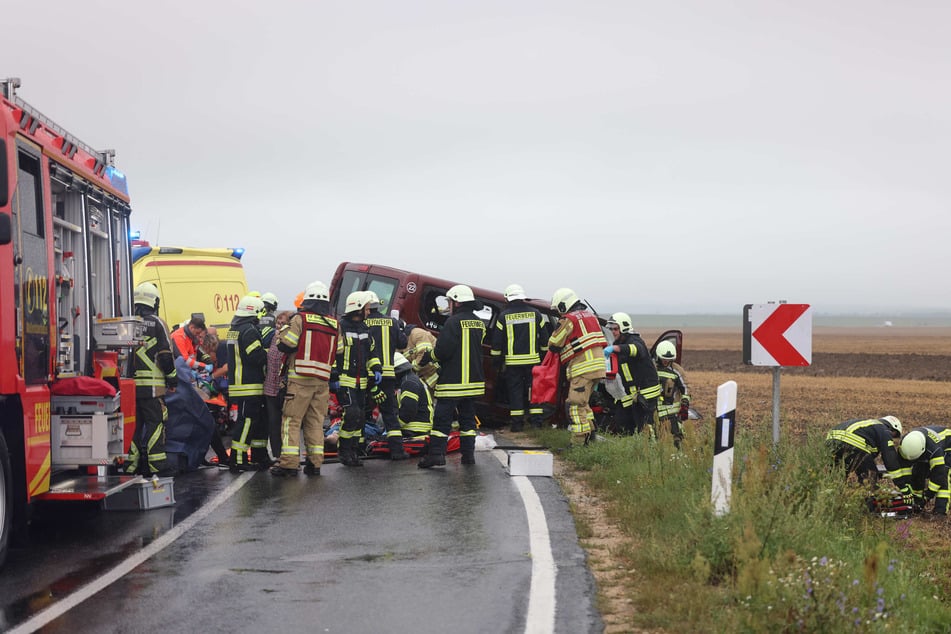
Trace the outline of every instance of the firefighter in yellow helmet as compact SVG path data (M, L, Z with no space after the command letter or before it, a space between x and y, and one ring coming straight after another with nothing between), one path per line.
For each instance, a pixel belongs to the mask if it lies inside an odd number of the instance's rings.
M234 472L267 468L271 463L267 450L268 436L263 386L267 359L267 353L257 326L263 306L262 300L249 294L240 300L231 323L227 336L229 392L228 397L230 406L237 405L237 420L232 431L232 442L229 468ZM251 449L250 462L247 455L247 448Z
M482 307L469 286L456 284L446 292L451 314L441 330L433 351L433 356L441 367L435 390L436 400L432 432L428 452L416 465L420 468L429 468L445 465L445 453L453 419L457 413L460 433L460 446L463 464L475 464L474 448L477 431L475 407L475 400L486 393L482 351L482 345L486 332L486 323L474 313Z
M176 469L167 463L165 449L165 422L167 418L167 410L164 399L164 393L176 390L178 381L167 327L157 314L160 300L158 288L150 282L143 282L134 288L134 314L145 322L145 335L143 345L135 349L131 362L135 380L136 416L135 429L126 467L127 474L137 473L146 477L172 475Z
M910 487L914 505L922 511L927 501L934 498L933 515L946 516L951 498L951 487L949 481L949 460L951 460L951 429L943 426L924 426L915 428L908 432L901 441L897 451L905 466L901 476L894 482L898 489L907 491Z
M375 348L379 351L382 367L382 379L378 386L386 397L379 406L380 413L385 429L388 445L390 460L403 460L410 457L403 449L402 436L397 410L396 390L398 386L394 366L394 356L397 350L407 346L407 337L398 320L381 312L382 302L375 292L367 291L370 311L364 322L367 326L373 339Z
M573 444L587 443L589 436L594 430L593 424L594 416L589 404L590 397L596 384L607 376L603 352L607 342L596 314L569 288L560 288L553 293L551 307L563 318L547 342L549 351L559 354L562 365L565 366L569 387L566 404Z
M313 281L305 290L299 312L292 317L289 326L279 332L277 343L278 349L289 355L288 386L284 401L281 428L281 453L279 463L271 467L270 474L277 476L297 475L300 458L299 441L302 429L307 456L303 472L310 476L319 475L324 456L324 440L323 425L328 409L331 381L336 381L335 365L337 348L338 323L331 313L328 288L322 281Z
M364 426L367 396L380 405L386 397L379 386L382 381L382 365L379 352L364 321L370 310L370 298L365 291L354 291L347 296L343 315L339 321L339 334L336 353L336 371L340 384L335 386L338 402L343 410L343 419L339 433L338 448L338 457L341 464L353 467L363 467L360 457L360 443Z
M613 314L607 324L614 334L614 342L603 350L605 355L616 354L618 358L618 370L625 393L614 410L615 421L622 431L629 434L640 433L646 428L654 438L654 418L661 389L656 368L644 341L635 330L630 315L619 312Z
M690 397L685 372L682 366L676 362L677 350L675 343L669 339L665 339L657 344L655 351L657 373L661 388L661 394L657 402L658 419L661 423L668 422L676 446L680 449L684 436L682 422L688 419Z

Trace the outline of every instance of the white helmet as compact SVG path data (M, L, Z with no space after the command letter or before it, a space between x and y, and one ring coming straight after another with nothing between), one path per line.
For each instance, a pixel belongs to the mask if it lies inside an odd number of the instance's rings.
M900 436L902 433L902 426L901 422L897 417L889 415L879 419L890 427Z
M329 301L329 291L326 285L320 281L314 281L307 285L304 291L304 300L324 300Z
M553 294L551 302L551 308L555 310L560 314L566 314L572 306L580 300L572 289L568 288L558 288Z
M261 298L264 303L273 306L275 309L279 303L278 297L274 293L270 292L265 292Z
M668 339L666 339L658 343L655 351L656 355L659 359L672 361L676 359L677 355L676 345Z
M912 430L901 441L898 451L901 456L907 460L913 461L918 459L924 452L926 448L926 437L923 431L917 430Z
M236 317L258 316L264 309L264 304L260 297L249 294L241 299L235 312Z
M367 303L370 305L371 309L376 309L381 307L382 303L378 295L372 290L364 291L367 295Z
M134 290L134 304L143 305L152 308L156 308L156 303L159 299L159 292L157 287L151 282L144 282L137 285Z
M395 352L393 359L393 363L394 369L397 375L404 373L412 369L412 364L401 352Z
M525 291L521 285L512 283L506 287L503 293L505 299L510 302L516 300L522 300L526 299Z
M635 332L631 318L627 313L619 312L612 314L607 323L609 325L617 325L621 333L634 334Z
M347 296L344 312L348 314L362 310L368 303L368 296L366 291L354 291Z
M446 295L449 299L459 303L474 301L474 295L470 287L466 285L459 284L452 287L447 291Z

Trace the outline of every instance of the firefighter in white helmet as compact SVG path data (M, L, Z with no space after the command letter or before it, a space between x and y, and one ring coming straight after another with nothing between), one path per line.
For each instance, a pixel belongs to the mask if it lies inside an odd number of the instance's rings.
M618 312L613 314L607 324L614 337L614 342L603 349L605 357L615 353L618 358L618 370L625 393L614 410L614 417L618 427L627 434L640 433L646 430L654 437L656 433L654 427L658 398L661 393L657 370L648 348L643 340L635 330L631 317L626 313Z
M549 351L559 354L562 365L566 367L569 389L566 401L572 445L586 443L594 430L594 416L589 404L594 387L607 376L602 352L607 343L596 314L569 288L560 288L553 293L551 307L563 318L549 339L548 345Z
M902 475L894 483L899 489L910 488L913 498L913 503L920 511L928 501L934 498L933 515L946 516L951 498L951 488L949 484L949 464L951 448L951 429L943 426L924 426L915 428L908 432L902 440L898 449L899 456L907 463Z
M259 320L258 327L262 334L262 338L265 348L269 348L272 340L276 331L276 312L279 301L276 295L271 292L264 292L260 298L263 304L263 308Z
M370 310L364 322L368 328L379 353L382 365L382 379L378 386L385 396L379 408L387 439L390 460L403 460L410 457L403 449L402 436L397 410L396 391L398 387L394 367L394 356L397 350L407 346L407 336L398 320L381 312L382 302L375 292L367 290Z
M230 325L226 341L228 356L229 403L232 407L237 406L237 418L231 434L232 440L229 468L234 472L267 468L271 463L267 450L268 436L263 387L267 356L260 332L257 326L263 306L261 299L249 294L240 300ZM247 452L250 447L250 460Z
M142 319L145 324L144 344L136 350L131 359L135 382L136 415L135 428L126 466L126 473L139 474L147 477L171 475L176 470L166 461L165 442L165 422L168 414L163 395L176 389L178 380L167 327L157 314L160 300L158 288L150 282L142 282L134 288L134 314Z
M337 375L335 366L339 323L332 315L327 285L320 281L314 281L306 287L299 311L291 319L287 327L280 331L276 344L279 350L288 355L288 383L283 405L281 428L281 452L279 462L270 468L273 476L297 476L301 450L299 443L302 431L306 454L304 473L309 476L319 475L324 456L324 440L323 425L328 409L331 382L337 383Z
M546 320L539 311L526 302L526 293L520 284L511 284L502 292L507 304L499 314L491 336L491 360L497 376L496 383L497 389L505 389L509 407L511 432L521 431L526 422L536 428L541 428L543 416L542 405L531 402L532 369L539 364L547 348L550 332Z
M486 332L486 323L474 313L483 306L475 298L471 288L465 285L454 285L446 293L451 313L440 332L433 351L435 360L441 365L435 391L436 402L431 437L427 455L416 464L420 468L429 468L445 465L445 453L453 419L457 413L460 433L460 447L463 464L474 464L476 428L475 400L485 394L485 380L483 364L482 345Z
M339 321L339 333L336 355L336 369L340 384L336 387L338 403L343 410L343 420L339 431L338 456L340 463L346 466L363 467L360 457L360 444L365 423L365 411L368 406L367 395L379 405L386 398L379 386L383 379L380 354L364 321L370 310L370 297L366 291L354 291L347 296L343 315Z
M827 433L826 440L836 465L844 466L847 473L855 473L860 482L876 481L879 475L875 460L879 455L885 467L887 477L896 480L902 475L903 466L895 449L902 434L902 423L896 416L888 415L880 418L864 419L859 418L846 421L837 425ZM904 493L911 493L909 486Z
M669 339L664 339L658 343L655 352L655 356L658 379L661 386L661 395L657 402L658 418L661 423L668 422L676 446L680 449L684 436L682 422L688 419L690 397L685 372L682 366L676 362L677 354L677 348L675 343Z

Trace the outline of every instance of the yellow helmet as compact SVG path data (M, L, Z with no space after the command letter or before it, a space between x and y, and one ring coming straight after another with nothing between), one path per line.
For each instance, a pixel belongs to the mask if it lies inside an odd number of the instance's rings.
M151 282L143 282L136 286L134 290L134 304L143 305L154 309L159 299L159 292L157 287Z
M657 345L655 352L659 359L672 361L676 359L677 355L676 345L670 339L665 339Z
M553 294L551 302L551 308L562 315L568 312L573 305L579 301L577 294L571 288L558 288Z
M917 430L912 430L901 441L898 452L904 459L912 461L917 460L924 452L926 448L926 438L924 432Z
M633 326L631 317L626 313L618 312L611 315L611 318L608 320L607 325L617 325L621 333L633 334L635 331Z

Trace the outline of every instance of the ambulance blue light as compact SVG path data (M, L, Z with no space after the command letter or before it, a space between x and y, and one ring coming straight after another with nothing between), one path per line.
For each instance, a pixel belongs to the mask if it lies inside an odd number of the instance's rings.
M246 250L243 248L233 248L232 250L232 254L236 259L240 260Z
M142 237L140 231L130 231L129 236L130 240L138 240Z

